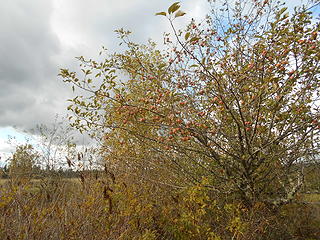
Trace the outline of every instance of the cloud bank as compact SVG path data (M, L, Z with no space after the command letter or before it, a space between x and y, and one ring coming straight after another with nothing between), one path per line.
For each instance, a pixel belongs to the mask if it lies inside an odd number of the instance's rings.
M161 42L163 32L169 30L168 22L163 18L154 16L154 13L165 9L172 3L168 1L148 0L93 0L89 2L84 0L13 0L3 2L0 11L0 113L0 127L15 126L21 129L29 129L40 123L49 124L57 112L62 115L66 114L67 99L72 96L70 89L57 76L60 68L76 68L76 62L74 57L82 55L89 57L95 57L103 45L111 51L118 49L118 44L114 30L122 27L134 31L133 41L144 42L150 37ZM198 0L193 1L189 0L182 3L185 10L190 12L189 19L201 14L205 9L206 1Z

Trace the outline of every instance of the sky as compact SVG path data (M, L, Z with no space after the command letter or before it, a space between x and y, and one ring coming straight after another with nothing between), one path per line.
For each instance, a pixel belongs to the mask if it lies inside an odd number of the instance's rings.
M82 55L88 58L95 58L103 45L111 52L119 49L118 42L114 30L122 28L133 31L133 41L144 42L150 38L161 44L163 33L169 31L169 22L163 17L153 15L157 12L166 10L174 1L168 0L32 0L11 0L1 2L0 15L0 154L2 161L14 150L13 146L7 143L8 135L14 136L23 143L25 136L24 130L32 129L38 124L51 124L56 114L63 116L67 113L66 108L68 104L67 99L72 97L70 87L63 83L61 79L57 76L60 68L77 69L78 64L74 58ZM178 20L178 24L183 25L193 18L201 20L207 12L208 6L205 0L181 0L182 8L188 15ZM288 5L299 4L301 0L289 0Z
M63 116L67 113L66 108L68 104L66 100L72 97L70 87L63 83L61 79L57 76L60 68L76 69L78 64L74 58L82 55L88 58L93 58L97 56L102 46L106 47L110 52L118 50L118 41L113 30L124 28L133 31L133 41L144 42L150 38L161 43L163 32L169 31L169 25L165 18L153 15L157 12L165 10L175 1L163 0L33 0L11 0L1 2L0 15L0 154L2 161L14 150L14 146L7 143L8 135L16 137L19 141L24 142L25 135L24 130L32 129L38 124L51 124L56 114ZM205 0L183 0L183 8L188 14L183 21L187 22L191 17L199 18L205 13L207 6Z

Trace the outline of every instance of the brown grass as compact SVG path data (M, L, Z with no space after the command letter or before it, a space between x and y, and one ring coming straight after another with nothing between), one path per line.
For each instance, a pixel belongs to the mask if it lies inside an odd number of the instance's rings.
M191 188L186 191L176 192L166 187L144 183L138 183L137 179L126 181L118 181L114 183L106 177L95 178L89 175L82 178L65 179L61 178L1 180L0 185L0 239L24 239L81 240L106 239L110 240L131 239L151 240L198 239L227 239L248 240L291 239L295 240L318 239L320 222L320 206L295 204L288 205L276 211L270 209L263 204L258 204L251 209L247 209L239 203L229 203L225 205L219 204L219 199L213 200L211 195L200 186ZM308 201L318 201L319 195L309 195Z

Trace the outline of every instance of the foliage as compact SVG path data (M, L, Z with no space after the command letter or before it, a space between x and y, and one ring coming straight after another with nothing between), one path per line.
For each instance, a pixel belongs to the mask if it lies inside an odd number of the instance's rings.
M30 178L34 177L37 173L39 169L38 165L40 165L38 161L40 156L38 152L35 150L31 144L24 144L26 145L21 145L17 146L15 151L11 159L9 159L9 165L8 167L10 176L12 177L23 178Z
M249 209L237 202L223 204L220 198L213 202L211 193L206 186L206 178L199 185L177 191L160 186L152 186L142 183L138 183L137 179L123 175L114 181L105 170L98 175L89 172L83 173L81 178L68 179L52 178L29 181L22 185L8 180L0 186L0 239L120 239L149 239L216 239L237 239L241 240L264 239L293 239L297 240L312 239L317 239L319 235L320 211L319 206L313 205L287 204L276 211L272 211L262 203L257 203L254 207Z
M174 20L182 15L179 3L173 4L167 11L156 14L165 16L172 26L175 42L167 33L164 40L169 49L161 53L152 41L142 46L129 40L130 31L117 30L121 41L128 48L125 52L110 55L100 62L79 57L84 75L83 79L74 72L62 68L60 75L65 81L88 92L89 97L78 96L71 100L70 110L75 113L74 125L81 131L91 131L92 135L103 132L103 140L107 163L117 172L134 172L153 181L183 187L200 183L203 177L210 179L207 187L222 194L226 194L242 201L249 206L260 201L275 205L284 204L292 200L303 184L303 168L319 154L319 85L319 22L312 17L311 7L303 6L296 8L291 17L286 8L271 1L244 1L226 2L218 12L214 6L214 1L208 1L213 5L211 14L201 23L191 22L185 30L177 30L174 26Z
M48 174L44 178L15 181L13 176L0 184L0 239L137 239L217 240L232 239L243 240L292 239L296 240L317 239L319 235L320 209L315 191L318 187L320 117L319 112L319 74L320 44L318 36L320 25L311 12L320 1L313 1L315 5L297 7L291 15L286 8L276 1L243 1L227 1L218 8L215 1L207 1L212 6L209 14L200 24L193 21L183 30L176 29L174 21L185 15L178 2L156 15L167 18L172 27L173 34L165 33L165 50L158 50L155 43L137 44L130 41L130 32L121 29L116 32L125 48L124 52L104 55L102 62L78 57L83 75L63 68L59 75L74 88L85 91L72 99L68 108L75 114L69 118L73 126L97 139L101 145L98 153L104 162L101 166L84 165L82 160L97 152L86 151L78 154L63 140L62 149L67 149L66 169L51 168L51 144L64 137L56 138L56 127L52 132L44 128L44 149L48 149L47 165L55 174ZM31 145L18 147L11 162L9 170L32 169L37 155Z

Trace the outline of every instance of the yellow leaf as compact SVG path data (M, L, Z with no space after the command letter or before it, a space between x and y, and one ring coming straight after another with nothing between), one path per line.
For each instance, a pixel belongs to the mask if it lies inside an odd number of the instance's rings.
M166 16L166 12L159 12L154 15L158 16L159 15Z
M168 9L168 13L170 14L176 11L180 8L179 2L176 2L172 4Z
M179 17L184 16L186 13L180 10L176 12L175 16L176 18Z

